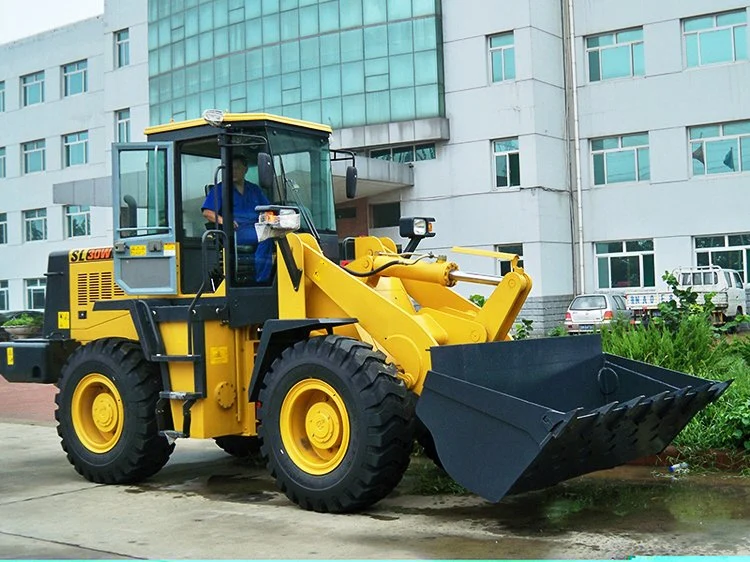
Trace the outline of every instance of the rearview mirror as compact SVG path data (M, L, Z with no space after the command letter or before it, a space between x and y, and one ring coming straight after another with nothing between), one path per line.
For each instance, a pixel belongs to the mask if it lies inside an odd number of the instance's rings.
M260 152L257 159L258 167L258 175L260 187L265 190L268 191L272 190L275 182L275 175L272 158L267 152Z
M356 167L352 166L348 166L346 173L346 196L348 199L352 199L356 196L357 180L357 171Z

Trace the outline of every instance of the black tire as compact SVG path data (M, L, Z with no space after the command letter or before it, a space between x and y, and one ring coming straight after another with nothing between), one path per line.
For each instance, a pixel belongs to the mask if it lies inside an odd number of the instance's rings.
M144 358L140 345L128 340L111 338L98 340L77 349L69 358L58 382L59 391L55 399L57 406L55 414L62 447L75 470L92 482L111 484L134 483L150 477L165 465L175 446L159 435L156 420L156 404L162 387L158 368ZM104 431L101 426L110 423L114 429ZM113 413L114 423L106 417L109 413Z
M229 435L215 438L216 444L227 453L238 458L246 458L260 454L260 439L256 436L249 436Z
M350 338L329 335L299 342L286 350L273 364L265 377L259 398L261 405L258 413L261 449L277 486L292 501L305 509L321 512L343 513L364 509L388 495L400 481L409 464L414 432L414 399L392 365L386 363L384 354L373 351L369 345ZM346 418L346 446L330 447L336 463L316 474L295 461L301 451L315 457L310 451L327 451L311 445L310 436L291 440L295 433L282 430L282 407L294 400L297 389L318 384L334 389L334 400ZM309 420L320 404L325 408L329 403L326 398L305 410L304 406L295 410ZM285 422L294 417L285 415ZM285 445L284 437L291 446Z

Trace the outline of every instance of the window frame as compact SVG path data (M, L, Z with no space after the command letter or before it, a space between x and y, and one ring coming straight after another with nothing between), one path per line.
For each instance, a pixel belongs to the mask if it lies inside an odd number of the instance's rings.
M123 28L113 32L114 50L114 68L117 69L130 65L130 51L129 47L130 45L129 28ZM126 34L126 37L123 39L121 34Z
M65 98L83 94L88 92L88 59L80 60L65 64L61 66L62 88L63 97ZM73 92L71 87L73 78L77 77L78 75L82 75L81 86L81 90Z
M129 107L114 111L115 119L115 142L121 143L130 142L131 122L131 112ZM121 133L121 126L124 127L125 139ZM127 111L127 117L123 118L122 115Z
M21 76L19 81L21 90L21 107L23 108L44 103L45 99L45 70L41 70ZM29 93L35 86L39 86L39 101L33 102L29 102Z
M750 172L750 120L737 121L704 125L691 126L687 128L687 135L691 177L697 177L716 176L730 174L738 174ZM738 153L737 157L732 156L732 162L739 169L709 173L709 168L706 162L708 149L705 143L727 143L734 140L736 144L731 148L736 148ZM720 136L701 137L693 138L693 133L701 129L708 129L718 127ZM741 132L729 134L724 133L726 127L742 127L743 125L747 127L747 132ZM743 139L747 139L747 169L743 169L743 152L742 143ZM700 162L704 170L703 173L696 173L696 161ZM726 162L729 157L729 152L721 163L728 167ZM696 157L698 151L703 161ZM700 144L696 149L693 145Z
M389 147L370 149L367 153L369 158L388 161L392 161L397 163L410 164L416 162L433 160L437 159L437 148L436 143L421 143L419 144L389 146ZM396 152L403 153L407 150L411 150L411 158L404 160L395 160L394 156ZM420 157L420 151L431 150L431 158Z
M91 234L91 207L87 205L67 205L64 207L65 219L65 230L66 238L78 238L92 235ZM85 228L85 233L81 234L75 234L74 223L75 219L83 216Z
M744 284L750 277L750 233L743 233L741 234L723 234L693 237L693 250L694 262L696 266L709 265L716 265L723 268L732 269L736 269L740 274ZM738 252L742 264L742 268L737 268L727 267L723 264L715 263L713 254L728 254L732 252ZM698 247L699 240L704 240L707 245ZM739 243L732 243L732 238ZM721 245L716 244L721 239ZM701 258L705 255L706 259Z
M739 10L732 10L724 12L710 13L682 19L681 24L683 55L683 63L685 69L691 69L698 68L720 64L733 64L743 60L748 60L747 53L747 36L745 40L746 57L742 59L737 59L737 45L735 32L735 28L744 27L747 35L747 9L741 9ZM705 63L701 63L701 34L720 31L726 29L731 30L732 42L732 60ZM690 22L707 18L711 17L713 21L713 27L686 31L686 25ZM688 36L696 36L697 62L695 65L690 65L688 50ZM718 25L718 18L724 16L743 13L746 20L742 23L735 23Z
M48 231L47 212L46 208L38 208L36 209L27 209L22 212L24 236L23 239L24 243L47 241L48 237ZM37 239L30 239L29 235L31 223L42 220L42 225L41 229L42 233L42 237ZM38 213L34 216L29 216L30 213Z
M0 148L0 179L6 178L7 174L7 150L4 146Z
M610 241L594 242L594 253L596 272L597 289L604 290L616 290L625 288L629 289L636 288L652 288L656 286L655 251L653 243L653 239L636 239L632 240ZM639 285L613 286L612 279L612 258L631 258L638 257L639 279ZM646 284L644 260L646 256L651 256L651 266L653 278L653 284ZM651 250L628 250L628 244L638 244L646 242L651 244ZM617 252L609 250L600 253L598 248L599 244L608 245L620 244L621 251ZM606 285L602 285L601 272L601 260L606 260L607 264L607 281Z
M521 184L520 147L520 142L518 137L511 137L513 138L495 139L490 140L490 145L492 152L492 172L493 176L492 187L492 191L520 188ZM497 163L499 157L505 156L507 176L506 175L507 185L497 185L498 174ZM514 155L518 166L517 175L517 183L513 185L513 179L514 175L511 168L511 159ZM516 147L509 150L497 150L497 143L515 143Z
M6 311L10 310L10 297L8 279L3 279L5 280L0 280L0 311Z
M66 134L62 136L63 158L63 167L66 168L83 165L87 164L89 159L88 148L88 142L89 140L88 131L86 130ZM83 161L72 163L71 158L74 149L80 145L83 145Z
M0 245L8 244L8 229L7 212L0 212Z
M30 310L44 311L45 306L39 307L34 307L34 294L39 292L41 290L43 302L46 306L46 278L30 278L24 280L26 308Z
M586 55L587 79L589 83L595 83L613 80L631 79L638 77L645 76L645 40L643 37L643 27L634 27L597 34L585 37L584 42L585 53ZM621 48L619 47L629 46L630 68L630 74L608 78L603 77L603 61L602 52L611 49ZM636 73L635 54L635 49L637 45L642 45L642 56L642 73ZM618 42L618 34L631 33L640 30L641 38L637 40L630 40ZM598 52L598 79L592 79L591 63L592 53ZM608 45L600 45L590 46L590 42L596 39L600 39L612 36L612 43Z
M5 97L6 99L5 92L6 88L5 87L5 81L0 81L0 113L5 112Z
M515 55L515 39L514 30L488 35L486 44L488 55L488 72L490 84L496 84L513 81L517 79ZM495 54L500 53L500 59L502 62L502 79L495 80L494 66ZM506 57L506 52L509 52L513 62L512 69L512 75L508 76L506 72L506 66L507 62ZM510 43L499 45L492 47L492 39L504 39L510 37Z
M46 170L46 139L36 139L21 144L22 175L40 173ZM41 152L41 168L37 170L29 171L28 160L32 153ZM33 144L37 144L41 142L41 146L36 146L30 149L28 147Z
M648 131L645 132L631 133L621 135L592 138L589 142L589 148L591 156L590 160L591 164L590 171L592 180L591 184L595 187L623 183L637 183L650 181L650 136ZM634 180L609 181L607 170L607 154L634 152ZM604 181L597 184L596 161L598 155L602 155ZM648 137L646 144L634 144L631 146L623 146L623 140L629 138L644 136ZM647 149L648 167L645 176L647 177L642 177L640 163L642 157L640 152ZM604 142L617 139L618 146L613 148L594 148L595 143L600 142Z

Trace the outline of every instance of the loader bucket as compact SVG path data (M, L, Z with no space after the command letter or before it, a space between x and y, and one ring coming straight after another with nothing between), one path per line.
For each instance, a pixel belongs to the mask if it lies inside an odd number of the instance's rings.
M614 467L642 457L660 453L699 411L722 394L732 381L714 382L602 352L600 335L435 347L431 349L432 370L428 372L423 391L417 403L417 416L431 433L439 460L448 474L462 486L490 501L497 502L506 495L542 488L585 473Z

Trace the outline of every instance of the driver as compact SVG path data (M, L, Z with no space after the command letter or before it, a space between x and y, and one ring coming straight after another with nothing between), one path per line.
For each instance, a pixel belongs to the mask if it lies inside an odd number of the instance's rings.
M268 200L261 190L259 186L246 180L245 176L248 169L248 160L243 154L235 154L232 161L234 228L236 232L236 244L252 247L255 251L254 255L255 263L255 276L257 282L266 282L271 278L273 241L269 239L259 243L254 225L258 220L258 213L254 207L269 204ZM223 224L222 211L222 183L220 182L209 192L201 208L202 214L208 221ZM218 208L218 218L214 210Z

